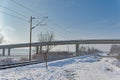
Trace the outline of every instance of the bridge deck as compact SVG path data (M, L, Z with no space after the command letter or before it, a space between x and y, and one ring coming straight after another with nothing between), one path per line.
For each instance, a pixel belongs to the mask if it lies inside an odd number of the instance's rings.
M38 46L42 45L40 46L51 45L61 45L74 44L120 44L120 39L114 39L116 40L112 39L108 39L104 40L106 39L102 39L96 40L98 39L94 40L96 39L92 40L71 40L61 41L57 41L45 42L39 43L41 42L35 42L30 45L34 46ZM28 43L23 43L21 44L16 44L4 45L0 45L0 49L7 48L16 48L25 47L29 47L30 44Z

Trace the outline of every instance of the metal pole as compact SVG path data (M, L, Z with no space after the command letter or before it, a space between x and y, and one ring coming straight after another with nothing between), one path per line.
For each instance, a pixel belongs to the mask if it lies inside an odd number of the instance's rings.
M29 53L29 60L31 60L31 44L32 32L32 17L31 15L30 22L30 40Z
M30 40L29 53L29 60L31 60L31 47L32 35L32 29L33 29L37 26L43 21L47 18L49 17L45 17L45 19L44 19L37 24L36 26L32 27L32 19L34 19L36 18L31 16L30 21Z

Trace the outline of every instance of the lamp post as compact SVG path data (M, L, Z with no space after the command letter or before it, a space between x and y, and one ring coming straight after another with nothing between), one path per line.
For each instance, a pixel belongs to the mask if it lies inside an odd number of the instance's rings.
M32 29L33 29L41 24L44 20L48 18L49 17L44 17L44 19L39 22L39 23L34 26L32 26L32 20L36 18L31 16L30 21L30 39L29 52L29 62L31 59L31 48L32 36Z

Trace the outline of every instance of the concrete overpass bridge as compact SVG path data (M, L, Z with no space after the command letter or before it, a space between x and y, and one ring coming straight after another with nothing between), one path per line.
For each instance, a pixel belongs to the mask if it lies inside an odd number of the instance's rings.
M40 47L40 51L42 51L42 47L48 45L69 45L70 44L75 45L76 53L79 51L79 45L82 44L120 44L120 39L92 39L88 40L70 40L58 41L44 42L35 42L31 43L32 48L33 47L36 47L36 52L37 54ZM20 44L14 44L4 45L0 45L0 49L2 49L2 54L4 57L5 53L5 49L8 49L8 55L10 55L10 50L14 48L18 48L29 47L30 45L30 43L22 43Z

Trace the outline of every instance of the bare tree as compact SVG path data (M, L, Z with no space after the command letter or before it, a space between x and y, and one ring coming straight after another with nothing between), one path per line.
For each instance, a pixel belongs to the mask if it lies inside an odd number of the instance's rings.
M42 31L39 35L38 33L38 38L39 42L50 42L54 40L54 36L53 32L48 32L47 30L47 32L43 34ZM49 49L50 51L53 46L49 45L45 45L47 46L44 46L45 51L47 51L48 53Z
M39 35L38 33L38 38L39 42L50 42L54 40L54 36L53 32L48 32L47 30L47 32L43 34L42 31ZM44 52L42 52L44 60L46 63L46 68L48 68L47 63L47 58L48 60L47 54L52 48L54 46L50 45L46 45L45 47L44 45Z

